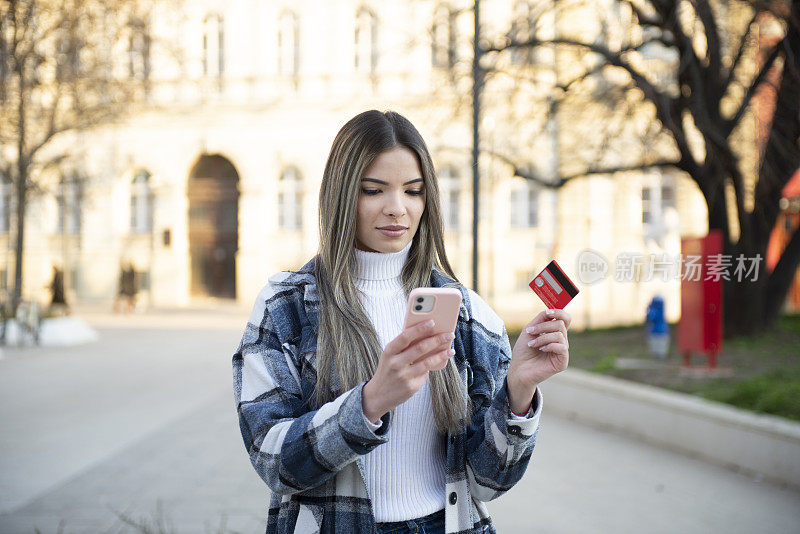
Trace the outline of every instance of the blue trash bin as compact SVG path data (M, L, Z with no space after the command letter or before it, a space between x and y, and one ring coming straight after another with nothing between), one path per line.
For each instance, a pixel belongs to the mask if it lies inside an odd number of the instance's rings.
M653 356L660 359L666 359L669 349L669 328L665 316L664 301L661 296L657 295L652 298L647 309L646 317L648 333L648 342L650 351Z

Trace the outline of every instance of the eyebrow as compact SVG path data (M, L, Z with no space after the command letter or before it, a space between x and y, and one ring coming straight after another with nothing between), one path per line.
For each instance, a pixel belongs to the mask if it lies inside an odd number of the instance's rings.
M378 179L372 178L363 178L362 181L366 181L373 182L383 185L389 185L389 183ZM423 182L423 178L416 178L418 179L411 180L402 184L404 186L412 184L419 182Z

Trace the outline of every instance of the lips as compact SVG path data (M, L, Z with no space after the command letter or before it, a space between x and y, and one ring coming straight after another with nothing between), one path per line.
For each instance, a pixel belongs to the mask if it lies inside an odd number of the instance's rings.
M376 228L385 236L392 238L400 237L405 234L408 229L408 227L397 225L392 225L388 226Z

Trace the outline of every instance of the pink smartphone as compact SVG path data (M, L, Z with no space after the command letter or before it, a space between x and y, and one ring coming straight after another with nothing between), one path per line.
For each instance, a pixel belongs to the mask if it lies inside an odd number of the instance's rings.
M435 320L434 333L446 333L455 331L462 297L460 291L455 288L444 288L420 287L412 290L409 295L404 329L415 324L432 319Z

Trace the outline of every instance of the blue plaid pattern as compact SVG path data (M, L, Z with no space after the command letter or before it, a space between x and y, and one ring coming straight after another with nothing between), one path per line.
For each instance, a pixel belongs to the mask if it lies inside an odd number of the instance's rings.
M363 475L363 455L386 441L392 416L384 414L382 426L374 432L367 426L361 407L362 383L321 406L315 403L316 367L316 329L318 322L319 299L312 260L299 270L274 274L258 296L240 344L233 358L233 385L242 438L254 468L272 492L266 526L266 534L376 532L376 525ZM463 298L454 342L456 366L473 402L473 412L468 426L457 434L447 436L445 504L446 533L496 532L484 503L505 493L524 475L538 434L542 400L537 388L532 415L524 419L514 418L510 412L505 378L512 353L504 323L475 292L460 286ZM437 287L453 284L453 280L434 268L430 285Z

